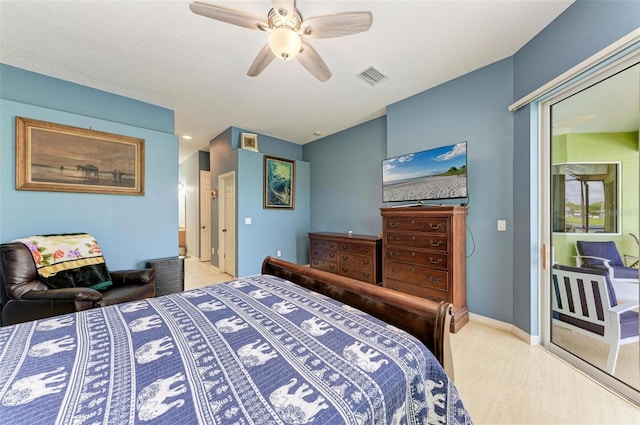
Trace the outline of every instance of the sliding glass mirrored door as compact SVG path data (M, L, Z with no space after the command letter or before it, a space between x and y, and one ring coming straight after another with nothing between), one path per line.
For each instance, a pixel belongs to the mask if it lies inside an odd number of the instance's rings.
M640 72L639 55L635 54L546 101L541 111L545 118L549 144L545 190L549 190L546 228L549 233L545 239L550 242L550 266L541 273L547 273L542 294L547 335L543 339L545 345L562 357L619 390L640 404L640 351L638 313L640 290L638 264L640 227L639 154L638 132L640 121Z

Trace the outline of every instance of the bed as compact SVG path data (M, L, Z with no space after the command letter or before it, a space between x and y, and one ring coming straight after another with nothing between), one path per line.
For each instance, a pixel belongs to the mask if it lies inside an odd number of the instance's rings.
M452 381L453 373L448 337L450 306L445 302L438 303L269 257L265 258L261 274L185 292L74 313L0 328L0 423L5 424L125 424L139 423L172 424L435 424L472 423Z

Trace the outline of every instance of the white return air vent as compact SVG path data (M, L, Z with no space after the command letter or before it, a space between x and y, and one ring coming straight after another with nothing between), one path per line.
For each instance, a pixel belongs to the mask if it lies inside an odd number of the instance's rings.
M369 67L369 68L356 75L370 85L374 86L389 78L378 70L373 67Z

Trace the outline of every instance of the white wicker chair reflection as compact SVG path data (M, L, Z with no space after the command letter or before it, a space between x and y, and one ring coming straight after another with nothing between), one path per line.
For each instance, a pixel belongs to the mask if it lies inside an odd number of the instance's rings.
M605 369L608 374L614 374L620 346L640 341L639 333L638 302L625 302L618 304L615 291L611 282L607 271L590 270L582 268L554 265L553 270L553 294L552 301L553 323L571 330L607 343L610 347Z

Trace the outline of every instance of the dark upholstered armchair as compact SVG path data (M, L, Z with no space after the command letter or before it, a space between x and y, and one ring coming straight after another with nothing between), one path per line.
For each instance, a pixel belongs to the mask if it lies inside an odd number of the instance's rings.
M624 264L616 245L613 241L577 241L576 244L577 253L576 260L578 267L607 271L611 280L621 280L638 281L639 277L639 273L637 268L627 267Z
M109 288L101 291L88 287L70 287L53 289L46 285L40 277L30 251L23 243L17 242L0 244L0 301L2 324L7 325L114 304L153 297L155 292L155 271L151 269L130 270L109 272L112 284Z

